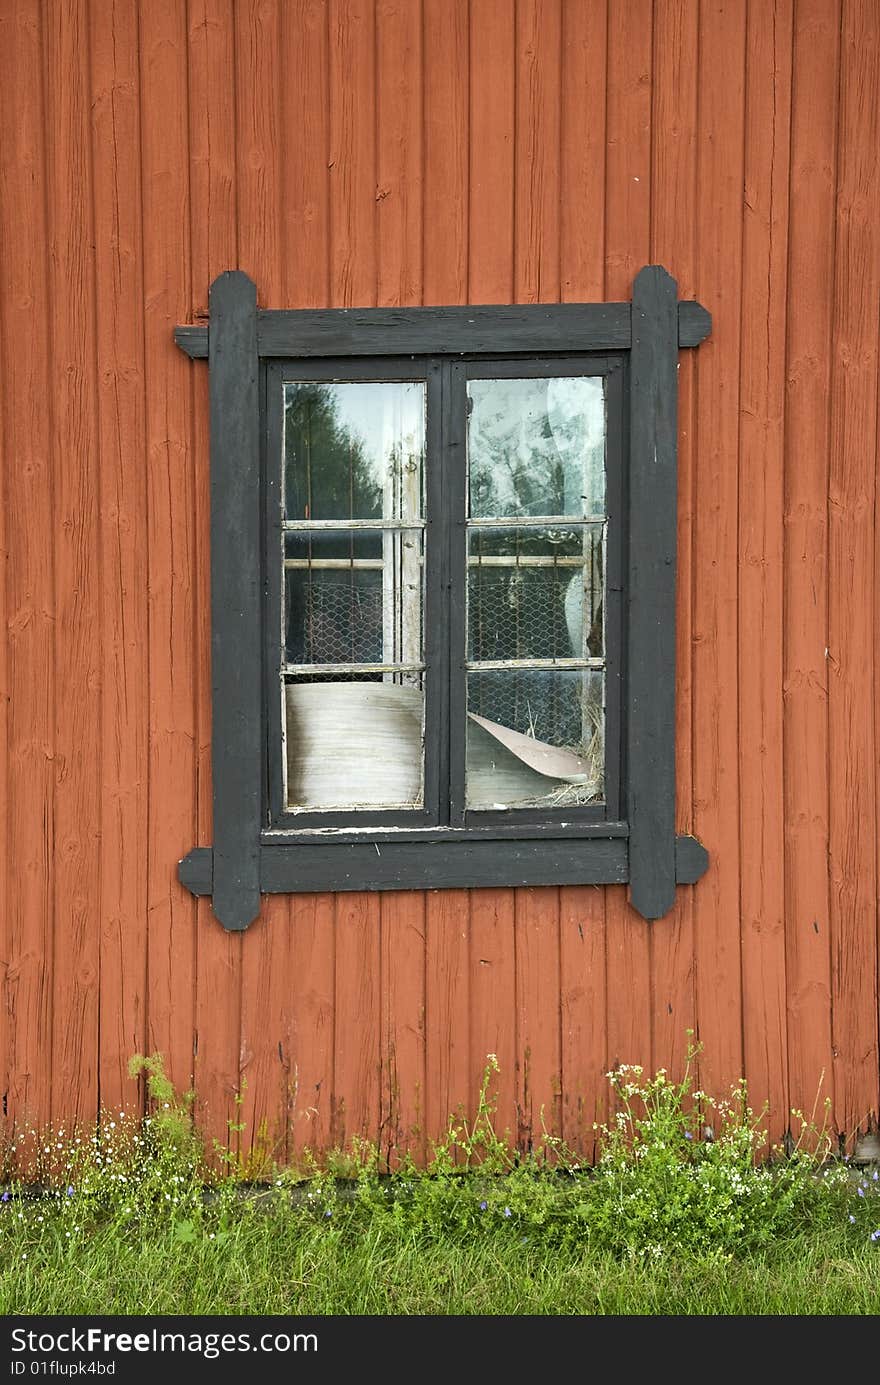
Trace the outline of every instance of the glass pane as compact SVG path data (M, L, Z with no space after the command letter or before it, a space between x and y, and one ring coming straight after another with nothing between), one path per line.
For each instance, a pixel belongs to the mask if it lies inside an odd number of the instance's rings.
M601 377L555 377L551 378L471 380L468 385L470 403L468 441L470 516L480 518L552 515L578 517L605 513L605 418L603 381Z
M466 777L467 807L485 809L519 806L564 807L600 802L604 793L604 675L600 670L520 670L476 672L468 675L468 711Z
M410 684L379 679L357 678L341 680L290 681L285 688L287 799L289 811L316 811L378 809L413 809L423 805L423 728L424 694L421 678Z
M365 663L420 664L423 659L423 599L422 530L362 531L286 533L284 604L285 634L284 659L289 664Z
M287 382L284 386L284 514L288 520L419 519L422 513L422 475L425 440L425 384L421 382L363 382L341 383Z
M473 660L601 657L603 653L602 625L604 565L602 524L559 528L482 528L469 530L468 609L468 657Z

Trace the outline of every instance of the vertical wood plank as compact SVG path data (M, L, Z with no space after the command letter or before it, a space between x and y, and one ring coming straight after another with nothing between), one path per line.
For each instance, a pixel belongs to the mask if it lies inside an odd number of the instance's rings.
M422 297L422 17L420 0L376 0L376 232L377 302L379 306L418 306ZM425 900L419 892L393 891L381 899L381 1036L380 1143L384 1154L396 1160L404 1149L418 1156L424 1152L425 1071Z
M559 888L520 888L515 893L515 959L516 963L517 1145L525 1151L539 1146L546 1134L560 1135L562 1126L560 998Z
M515 59L514 222L514 302L559 301L560 112L561 8L558 0L526 0L516 6ZM561 1071L559 889L517 889L515 903L517 1118L517 1143L521 1149L540 1145L545 1132L561 1134Z
M293 4L285 5L281 13L281 72L297 72L298 80L281 82L282 128L299 130L300 137L285 144L282 213L283 300L290 307L326 307L330 305L329 284L330 188L329 27L330 9L325 0L294 0Z
M679 283L679 299L694 299L696 261L697 7L687 0L659 0L655 7L653 52L652 119L651 260L667 267ZM689 834L693 829L693 722L692 709L693 587L694 381L698 351L679 352L676 660L676 831ZM652 1053L654 1066L665 1066L677 1080L683 1075L690 1031L695 1028L694 987L694 919L699 910L694 890L678 887L673 911L651 926Z
M50 3L46 11L45 51L47 94L47 187L50 247L50 331L54 401L52 442L52 531L55 550L56 673L55 826L53 870L54 900L52 1051L52 1115L56 1122L95 1118L99 1101L97 1073L101 807L102 638L101 631L97 409L95 371L95 291L93 245L91 144L89 126L88 22L85 3Z
M423 0L424 167L423 178L424 302L434 304L461 304L467 300L468 232L469 47L469 17L467 0ZM450 1115L473 1112L477 1097L470 1053L470 895L466 890L430 891L425 895L425 1068L425 1129L428 1154L431 1141L441 1140Z
M709 850L710 866L699 886L699 912L696 926L698 1038L704 1043L700 1085L721 1096L742 1073L739 881L737 642L737 560L739 327L741 272L741 202L743 150L745 10L711 0L700 9L700 72L698 136L698 298L713 315L712 336L700 346L696 367L699 392L696 448L697 464L694 541L697 577L694 608L694 718L697 729L694 751L695 832Z
M563 0L560 138L560 297L565 301L600 301L604 298L607 6L604 0ZM605 889L568 886L560 890L560 970L562 1133L567 1145L590 1158L595 1142L594 1123L604 1119L606 1107L607 1015L605 936Z
M469 893L464 890L429 891L425 897L425 943L426 965L425 994L425 1128L427 1145L442 1138L450 1116L473 1112L478 1092L474 1087L470 1048L469 1001L469 946L470 926Z
M336 953L334 1037L333 1145L343 1147L356 1135L378 1143L380 1114L380 948L380 902L377 894L344 893L336 896Z
M469 302L513 302L514 193L515 63L514 7L505 0L470 0L469 76L470 80L470 168L468 240Z
M238 238L240 259L256 280L260 305L287 306L288 274L300 260L294 249L289 264L281 232L287 193L286 171L289 140L284 139L283 93L289 83L282 68L282 55L290 56L291 37L282 24L284 7L276 0L251 0L235 7L235 84ZM281 1151L289 1145L291 1057L290 1047L292 966L291 901L283 896L264 896L261 910L262 926L244 938L242 955L241 1044L243 1142L264 1142Z
M648 262L650 249L652 20L650 0L637 0L624 6L610 6L608 15L605 229L605 297L610 300L631 298L634 275ZM651 1047L650 926L629 907L623 887L611 887L606 890L606 927L609 1067L626 1061L649 1067L652 1060Z
M425 1070L425 898L419 891L390 891L381 895L380 927L381 1011L380 1060L380 1148L392 1167L406 1150L418 1158L424 1154Z
M192 1084L195 1025L196 902L176 881L176 864L192 847L197 826L197 759L196 754L193 475L189 457L189 407L192 365L173 344L173 327L186 320L192 303L188 247L181 235L189 220L186 18L181 0L161 0L139 8L140 118L142 137L142 189L147 477L149 667L150 671L148 848L148 1047L164 1056L167 1073L180 1092Z
M515 891L511 889L480 889L470 891L470 956L469 979L470 1021L470 1057L469 1102L473 1103L482 1083L489 1055L496 1055L499 1071L490 1083L490 1097L495 1102L497 1132L501 1135L508 1131L512 1141L517 1137L517 1082L518 1060L516 1006L516 972Z
M416 306L422 302L422 199L423 139L422 28L421 0L378 0L376 15L376 85L377 131L376 167L377 301L379 306Z
M423 0L424 165L423 174L423 297L426 304L457 304L467 301L468 222L469 40L467 0Z
M847 1135L878 1113L877 971L877 812L874 661L877 616L874 517L876 486L878 318L880 307L880 182L876 152L880 144L880 12L864 0L844 0L841 31L841 66L832 371L829 497L829 645L830 783L829 858L831 909L833 1028L837 1119Z
M561 0L521 0L516 7L515 206L515 302L556 302L559 298L561 104L559 86L562 49Z
M325 0L299 0L292 6L284 6L281 13L281 72L298 71L298 82L281 82L282 127L301 130L301 138L286 145L282 191L282 296L287 306L324 308L330 304L330 59L329 48L330 12ZM335 902L332 894L294 897L290 902L287 975L290 992L290 1031L287 1070L289 1120L288 1151L295 1161L307 1150L326 1150L332 1143L334 1075L335 957Z
M4 250L0 258L0 323L3 364L2 411L5 459L5 515L17 517L7 530L8 555L4 636L8 650L7 793L7 834L4 841L10 867L7 897L2 901L7 1114L13 1121L48 1120L51 1106L52 860L54 831L55 704L53 545L44 540L52 519L50 430L54 404L49 366L45 119L40 6L26 0L0 13L0 119L5 134L0 143L0 220Z
M140 192L137 10L133 0L113 0L109 14L90 13L92 148L94 183L98 410L101 517L102 730L100 952L100 1098L108 1110L130 1104L135 1094L127 1069L129 1058L144 1050L146 1038L147 940L148 625L145 574L147 567L145 444L144 355Z
M560 200L560 288L562 301L585 302L602 301L604 294L606 137L606 84L607 0L563 0L562 17Z
M799 0L794 16L785 412L784 671L784 803L788 1064L791 1106L807 1112L833 1094L831 1055L831 963L829 917L828 609L828 525L829 405L833 306L838 72L840 23L839 5L820 0Z
M514 298L514 157L515 65L514 7L501 0L471 0L469 15L469 101L468 302L512 302ZM514 891L481 889L470 893L470 1094L478 1093L489 1053L497 1056L500 1071L490 1090L497 1103L497 1129L516 1135L516 1041Z
M330 305L374 305L376 300L378 255L376 240L376 20L374 0L332 0L329 8L330 244ZM372 894L337 896L336 905L333 1132L337 1145L356 1135L379 1140L382 992L379 896Z
M756 1110L767 1102L775 1117L771 1138L782 1137L788 1107L785 948L783 753L783 560L783 441L785 360L778 346L785 338L792 5L789 0L774 0L773 4L749 7L747 27L740 421L739 536L739 630L741 911L744 1059L750 1099Z
M331 306L371 305L375 303L376 275L375 5L373 0L330 0L330 150Z
M607 1013L604 891L600 888L583 886L560 888L560 969L562 1134L567 1146L590 1159L595 1149L594 1124L605 1120L607 1108Z
M207 313L209 286L220 273L237 265L234 29L231 0L194 0L188 11L188 46L192 288L194 320ZM241 959L243 938L218 926L209 897L197 900L198 967L196 1001L195 1085L198 1123L209 1144L226 1148L239 1142L231 1127L240 1123L234 1101L239 1091ZM193 407L192 464L195 491L196 693L198 813L198 842L207 846L213 844L213 812L211 696L210 485L209 371L201 362L191 372Z
M334 1025L335 1017L335 901L331 894L297 896L291 902L290 923L290 950L294 960L290 970L290 1026L287 1061L287 1092L285 1100L290 1110L288 1156L296 1163L306 1149L316 1152L326 1151L333 1143L332 1104L335 1081Z

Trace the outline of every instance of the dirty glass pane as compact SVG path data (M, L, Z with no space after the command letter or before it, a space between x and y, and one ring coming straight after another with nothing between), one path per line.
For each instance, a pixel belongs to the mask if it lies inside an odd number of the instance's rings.
M476 809L534 806L557 808L601 802L604 792L604 739L603 672L592 670L556 670L547 668L476 671L468 674L468 714L466 772L466 806Z
M481 518L554 515L575 518L605 513L605 413L602 377L554 377L548 378L472 380L468 383L469 404L468 445L470 517Z
M422 514L422 477L425 442L425 384L421 382L287 382L284 386L284 517L289 520L369 520L418 519Z
M469 529L468 594L468 658L472 660L516 660L542 658L583 658L603 656L604 525L574 525L551 528L473 528Z

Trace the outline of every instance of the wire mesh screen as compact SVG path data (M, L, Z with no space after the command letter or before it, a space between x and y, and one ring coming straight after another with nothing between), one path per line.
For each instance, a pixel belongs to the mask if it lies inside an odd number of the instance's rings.
M348 573L316 573L296 571L287 573L287 607L288 617L286 658L292 664L366 663L381 662L383 653L383 590L380 572L354 570Z

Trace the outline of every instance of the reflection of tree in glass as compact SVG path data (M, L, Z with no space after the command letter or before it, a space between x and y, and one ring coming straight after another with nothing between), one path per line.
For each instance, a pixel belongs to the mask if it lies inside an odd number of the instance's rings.
M536 514L581 515L603 509L603 453L601 387L591 379L550 378L474 381L470 383L471 406L469 440L471 514L475 517Z
M285 399L285 507L288 518L337 519L366 519L382 517L383 496L363 438L341 423L334 384L309 383L287 384Z

